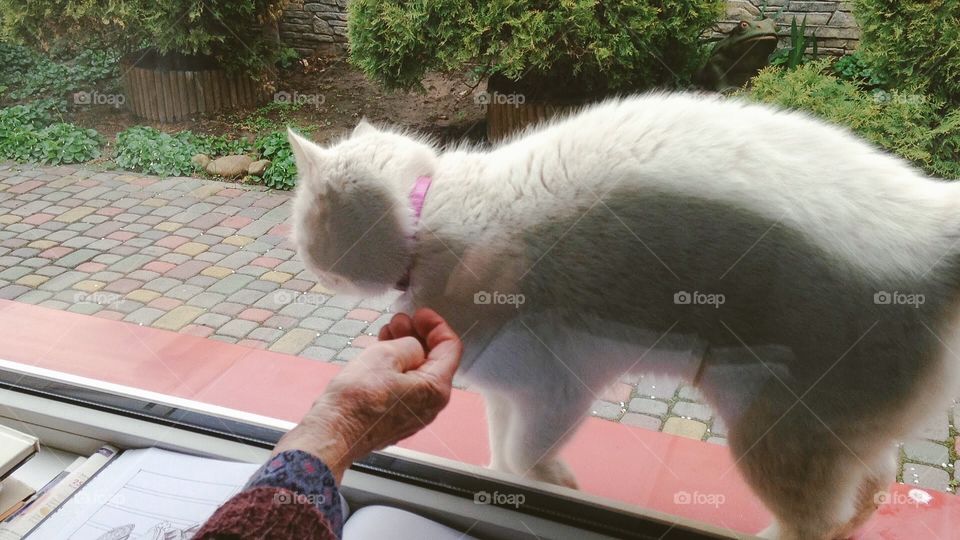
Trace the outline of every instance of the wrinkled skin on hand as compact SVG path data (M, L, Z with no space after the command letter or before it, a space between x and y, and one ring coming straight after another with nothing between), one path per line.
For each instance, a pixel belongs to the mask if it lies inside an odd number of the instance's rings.
M393 444L414 434L434 420L450 399L452 380L462 354L462 344L455 333L440 316L431 310L421 309L412 317L399 313L380 332L380 342L367 348L334 377L298 426L283 437L274 450L275 454L285 450L300 449L311 453L322 459L333 472L338 484L349 464L371 452Z

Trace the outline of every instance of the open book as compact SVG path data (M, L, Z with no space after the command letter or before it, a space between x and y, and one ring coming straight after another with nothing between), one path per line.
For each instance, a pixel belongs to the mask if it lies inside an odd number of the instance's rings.
M256 464L237 463L186 455L155 448L124 451L90 480L63 505L25 537L31 539L105 540L189 538L221 504L236 494L260 466Z

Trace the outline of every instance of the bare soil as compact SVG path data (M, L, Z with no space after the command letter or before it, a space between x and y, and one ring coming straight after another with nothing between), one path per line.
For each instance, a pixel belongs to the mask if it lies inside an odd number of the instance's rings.
M321 143L338 136L350 129L364 116L374 122L402 126L435 136L444 144L465 139L481 143L485 136L484 114L474 98L484 88L471 88L467 77L431 74L423 81L424 91L387 91L368 79L344 59L316 57L302 61L294 68L282 72L277 83L278 90L295 97L300 96L304 103L299 106L263 113L250 110L232 111L182 122L162 124L137 118L129 110L107 106L83 107L71 112L69 120L82 126L97 129L108 143L106 155L112 154L110 148L117 133L133 125L149 125L169 133L187 130L197 133L250 138L288 124L312 129L312 138ZM251 120L261 116L260 123Z

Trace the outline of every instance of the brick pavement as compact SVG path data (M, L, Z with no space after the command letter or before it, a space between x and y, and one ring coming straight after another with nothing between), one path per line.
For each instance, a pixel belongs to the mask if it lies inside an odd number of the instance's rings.
M388 308L394 297L364 299L335 294L321 287L305 269L287 238L290 194L249 186L189 178L164 178L70 167L41 167L0 162L0 298L165 329L325 361L344 362L375 340L374 335L389 319ZM675 383L653 383L645 377L630 377L607 389L591 410L596 417L725 445L726 429L694 389ZM938 489L955 487L960 405L945 413L937 412L924 421L923 440L911 441L902 448L902 481Z

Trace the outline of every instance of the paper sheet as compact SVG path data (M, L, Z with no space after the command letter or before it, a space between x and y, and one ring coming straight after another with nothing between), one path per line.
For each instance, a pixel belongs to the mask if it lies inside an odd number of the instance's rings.
M158 449L127 450L90 481L58 510L26 537L32 540L61 539L78 540L189 539L196 530L220 505L239 491L260 465L228 462L185 455Z

